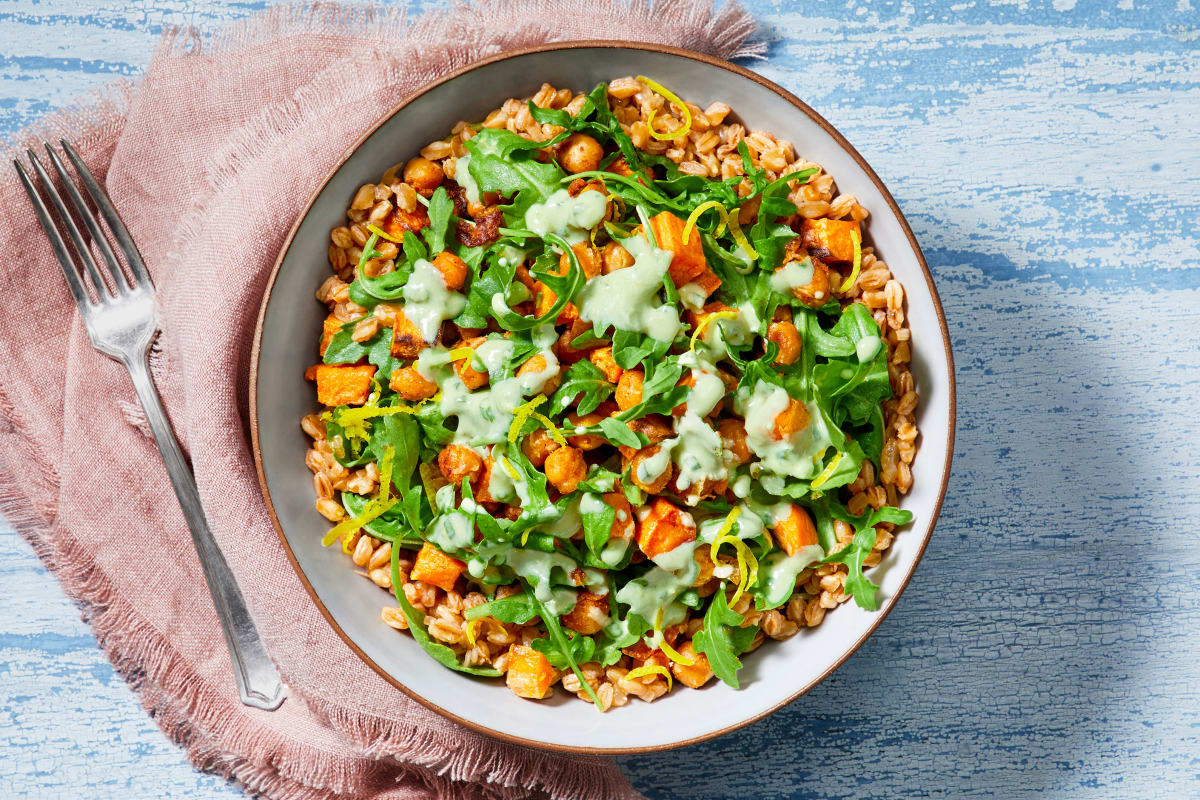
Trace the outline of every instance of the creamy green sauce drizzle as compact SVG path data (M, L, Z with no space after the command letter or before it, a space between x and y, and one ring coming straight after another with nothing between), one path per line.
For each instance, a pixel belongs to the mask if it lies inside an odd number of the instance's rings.
M729 353L727 344L742 347L751 343L756 335L761 322L751 304L748 304L736 310L739 316L732 318L726 318L715 320L706 327L701 337L712 360L715 361L725 357Z
M702 309L709 295L702 286L695 282L690 282L677 288L680 300L684 307L694 311L698 311Z
M879 351L882 346L882 341L880 337L876 335L869 335L861 338L856 345L856 354L860 363L864 363L871 360Z
M673 341L681 329L678 308L662 304L658 296L672 258L672 253L652 247L643 237L635 236L621 242L635 259L632 266L590 279L576 298L581 318L593 324L598 331L612 326L623 330L642 333L660 341Z
M737 395L737 402L744 415L749 449L760 458L758 467L777 476L789 476L802 479L814 478L819 472L819 461L832 444L817 405L811 402L806 406L809 416L809 426L783 440L774 439L774 425L776 417L787 408L790 399L785 389L760 380L748 395L743 388Z
M473 175L469 172L470 158L469 154L455 158L455 179L464 190L466 197L469 202L478 203L481 201L481 195L479 187Z
M605 215L607 199L604 193L595 191L583 191L573 198L566 189L558 189L543 202L531 205L525 216L526 228L544 238L549 234L557 234L572 244L584 241L587 237L587 232L598 225Z
M814 269L811 259L807 258L801 261L792 261L773 273L769 279L769 285L772 290L789 296L794 288L806 286L812 282Z
M531 585L535 596L546 608L548 612L557 616L568 613L574 608L577 597L577 591L569 588L551 586L551 573L556 568L562 569L563 574L561 582L567 582L567 578L577 565L572 559L560 553L550 553L529 549L511 548L506 555L506 562L514 571Z
M411 275L403 288L405 316L418 328L424 341L428 343L434 342L444 321L458 316L465 308L466 300L464 295L448 289L440 272L427 259L417 259Z
M655 558L655 566L641 577L631 581L617 591L616 598L619 602L629 605L631 614L636 614L652 626L662 611L662 628L682 622L688 609L676 601L679 595L693 584L699 573L699 567L694 558L696 541L685 543L674 549ZM661 640L658 635L650 635L645 641L655 648Z
M825 553L819 544L804 547L792 556L788 556L781 551L772 552L759 564L759 581L765 588L766 599L769 607L774 607L784 603L794 591L797 578L802 570L824 557Z

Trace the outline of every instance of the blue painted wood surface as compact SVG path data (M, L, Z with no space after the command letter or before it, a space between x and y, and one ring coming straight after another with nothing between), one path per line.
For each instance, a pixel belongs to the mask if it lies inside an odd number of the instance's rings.
M1200 213L1200 14L1187 2L1052 3L906 2L769 3L749 2L773 39L768 61L754 67L809 101L847 135L888 183L923 244L946 307L959 369L959 436L947 505L922 565L899 607L860 652L812 693L764 722L714 742L670 753L621 759L636 786L653 797L893 798L897 797L1106 798L1200 797L1200 426L1200 248L1195 237ZM55 583L16 534L0 527L0 797L239 797L225 781L195 772L140 709ZM164 24L218 24L260 7L252 1L110 2L0 1L0 132L12 132L105 79L140 74Z

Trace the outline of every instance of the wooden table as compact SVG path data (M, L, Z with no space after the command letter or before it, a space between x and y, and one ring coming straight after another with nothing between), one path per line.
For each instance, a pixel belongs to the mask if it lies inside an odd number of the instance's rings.
M937 533L904 600L871 640L837 673L791 707L740 733L686 750L621 760L637 786L654 798L860 797L1141 798L1200 797L1200 255L1196 234L1200 213L1200 13L1188 3L1080 3L1056 0L1050 8L951 2L780 4L749 2L773 39L769 59L753 67L806 99L845 133L890 186L923 245L946 306L959 370L959 431L953 478ZM225 781L195 772L140 708L57 586L16 533L0 528L0 797L238 797ZM122 3L8 1L0 3L0 130L10 133L110 77L139 75L166 23L216 24L245 14L258 4L225 0Z

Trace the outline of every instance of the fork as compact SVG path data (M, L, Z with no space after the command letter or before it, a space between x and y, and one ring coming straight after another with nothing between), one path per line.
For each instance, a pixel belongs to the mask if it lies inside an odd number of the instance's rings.
M246 705L270 711L282 705L285 689L256 629L237 583L211 532L201 504L195 480L172 430L149 371L147 355L157 329L154 288L139 252L112 203L68 141L59 142L79 176L85 191L102 216L126 260L130 275L124 274L95 214L85 202L55 149L44 144L50 160L67 193L74 211L85 224L90 239L107 264L110 287L106 285L86 239L36 154L28 149L29 160L57 212L83 267L80 271L48 209L20 161L13 162L61 266L94 348L127 367L189 528L226 639L241 700ZM89 280L96 299L90 298L84 274Z

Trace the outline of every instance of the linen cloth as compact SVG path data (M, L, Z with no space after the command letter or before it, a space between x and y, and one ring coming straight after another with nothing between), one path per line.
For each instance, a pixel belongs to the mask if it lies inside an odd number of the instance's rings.
M0 512L22 532L83 611L105 651L151 715L197 767L227 776L248 791L274 798L638 798L609 759L557 755L499 742L433 714L382 680L352 653L319 615L288 563L264 509L248 441L247 386L250 347L261 294L284 237L312 191L346 147L391 106L437 76L505 49L558 40L610 37L614 32L727 57L760 55L751 18L735 3L714 9L708 0L525 2L478 2L411 17L400 10L322 4L272 9L212 35L187 28L168 32L141 82L115 85L27 132L23 145L68 136L109 193L141 250L157 287L162 331L151 364L175 431L190 456L208 518L290 692L275 713L248 708L238 700L225 645L186 527L124 368L93 351L50 248L11 169L0 183L0 216L8 286L0 300Z

